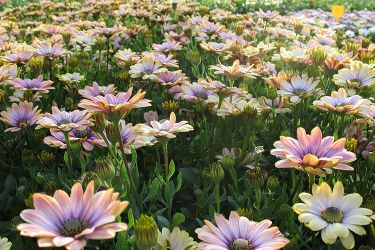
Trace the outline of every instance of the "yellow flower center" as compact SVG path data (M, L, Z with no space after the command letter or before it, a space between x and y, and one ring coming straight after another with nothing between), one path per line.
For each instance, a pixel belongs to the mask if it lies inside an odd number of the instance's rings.
M313 167L317 166L319 162L319 158L316 155L312 154L308 154L304 156L303 159L302 165L306 167Z

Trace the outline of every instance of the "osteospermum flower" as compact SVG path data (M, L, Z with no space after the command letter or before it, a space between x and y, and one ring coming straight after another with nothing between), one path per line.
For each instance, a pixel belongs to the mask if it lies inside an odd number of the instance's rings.
M72 73L65 73L67 74L59 75L57 76L60 81L66 84L78 83L83 80L84 80L84 76L79 74L80 73L76 73L70 74Z
M149 126L145 124L140 124L136 125L136 131L139 133L143 133L144 135L151 136L158 138L164 137L165 138L175 138L177 133L193 131L193 126L189 125L187 121L183 121L176 123L176 116L174 112L173 111L170 115L170 119L168 120L154 121L150 121L151 126Z
M93 82L92 86L84 86L86 87L82 90L78 90L78 93L85 98L88 98L100 96L104 96L108 94L114 94L116 89L116 88L113 83L107 86L99 86L97 82Z
M83 108L91 112L99 112L107 114L118 120L124 115L125 115L133 109L138 108L150 106L150 100L144 98L146 92L142 92L140 89L133 97L131 97L133 89L134 88L130 87L127 92L121 92L116 95L111 94L107 94L104 96L88 97L88 99L84 99L80 101L79 107Z
M199 248L198 243L193 240L186 231L181 230L177 227L174 227L171 233L168 228L163 228L161 233L159 234L158 243L156 248L157 250L164 249L163 247L167 247L167 249L176 250L199 250Z
M310 96L314 94L317 90L316 88L319 82L319 80L314 80L314 78L310 78L306 75L302 75L304 76L293 76L290 81L282 80L280 82L280 90L278 90L278 92L281 96L286 97L290 97L290 101L294 103L296 103L300 102L301 98L305 98Z
M257 16L263 19L268 21L273 19L277 17L280 14L276 11L271 11L269 10L265 12L261 9L260 10L256 12Z
M196 230L198 237L201 241L199 245L202 250L233 250L242 249L246 250L281 249L289 243L289 240L284 237L277 227L270 227L272 223L270 220L265 220L258 222L250 221L247 217L239 216L236 212L232 211L229 216L229 220L225 219L223 215L219 214L214 215L217 226L205 219L205 226Z
M5 130L6 133L8 131L15 132L32 125L36 123L37 119L38 116L41 111L42 110L38 110L38 106L34 107L33 108L33 103L30 103L26 101L22 102L18 103L20 104L14 103L13 102L12 106L7 108L6 111L2 111L0 120L7 124L11 126L11 127Z
M94 190L94 181L90 181L84 193L80 183L76 183L72 188L70 196L62 190L57 190L53 197L39 193L33 194L33 199L34 209L27 209L22 211L20 215L25 222L17 226L22 236L38 238L38 247L64 247L67 249L78 250L84 248L88 239L98 240L115 238L116 232L124 231L128 229L126 223L115 223L116 217L122 213L128 205L127 201L118 201L119 193L114 193L112 189L105 190L95 193Z
M363 99L360 95L356 95L348 97L345 88L341 88L337 91L332 91L331 96L325 96L320 99L313 102L314 106L322 110L327 111L345 114L352 114L365 113L365 111L371 103L371 100Z
M169 39L169 40L161 44L153 44L152 46L154 50L160 52L165 53L169 53L175 51L181 50L182 48L180 42L176 42L175 40L171 39Z
M280 136L280 141L276 141L274 144L275 148L271 150L271 154L282 159L274 164L278 168L294 168L306 171L307 173L321 175L323 176L327 173L332 173L331 169L350 170L354 169L346 164L356 160L356 156L354 153L350 152L345 149L345 143L346 139L342 138L334 142L334 136L329 136L322 138L322 133L319 127L316 127L312 130L310 135L305 133L307 132L301 127L297 129L297 140L291 137Z
M144 57L140 62L136 64L131 66L130 69L129 74L131 74L131 77L134 78L142 77L143 80L151 79L152 80L157 78L156 74L159 73L167 71L167 69L162 67L161 63L153 58L149 57Z
M50 43L43 43L36 45L37 53L37 54L42 56L48 59L48 60L52 60L56 58L61 57L66 54L66 49L64 49L62 45L58 43L53 44L53 45Z
M338 74L334 75L334 81L337 85L350 88L351 89L355 89L362 88L371 87L375 85L375 69L370 66L359 61L353 61L350 65L349 69L345 68L338 71Z
M13 80L11 83L12 88L15 89L21 90L23 91L30 90L34 92L46 93L50 92L48 91L55 88L52 86L53 82L49 80L43 82L43 78L40 74L40 76L34 79L22 79L18 78Z
M52 113L46 113L38 119L37 124L38 124L37 129L42 127L51 129L55 131L69 131L72 129L84 129L89 126L91 126L94 124L90 121L91 113L86 111L76 110L69 112L63 110L59 110L56 106L52 106Z
M370 209L360 208L363 198L357 193L355 193L344 195L344 188L342 182L337 182L332 190L326 182L324 182L320 185L314 184L312 188L312 194L306 193L301 193L299 196L303 203L298 203L293 206L294 211L299 215L298 218L300 222L304 224L313 231L321 231L321 239L327 244L334 244L339 236L341 242L346 249L353 249L355 242L352 232L353 232L359 235L365 235L366 232L363 226L371 223L372 221L369 216L373 213Z
M190 102L195 102L199 100L206 100L208 97L210 95L214 92L203 87L203 85L198 82L199 83L195 83L189 84L191 83L186 83L181 86L181 98Z
M215 70L215 74L222 74L229 78L234 80L238 78L245 77L255 78L258 74L254 72L253 65L249 66L241 66L239 60L236 60L233 64L232 66L227 66L220 64L217 66L213 65L209 68Z
M155 75L157 76L156 81L158 82L162 85L174 86L178 84L183 84L188 83L188 79L184 73L181 73L181 71L175 71L173 72L169 71L165 71L167 72L162 72Z

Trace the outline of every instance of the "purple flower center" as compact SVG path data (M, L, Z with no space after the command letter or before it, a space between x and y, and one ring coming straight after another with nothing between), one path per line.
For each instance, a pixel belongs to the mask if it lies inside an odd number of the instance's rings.
M234 240L231 244L230 250L251 250L253 249L249 241L245 239L238 239Z
M87 223L84 222L79 219L71 219L67 221L66 221L62 227L61 226L60 233L64 236L69 237L73 237L78 234L80 233L88 227Z

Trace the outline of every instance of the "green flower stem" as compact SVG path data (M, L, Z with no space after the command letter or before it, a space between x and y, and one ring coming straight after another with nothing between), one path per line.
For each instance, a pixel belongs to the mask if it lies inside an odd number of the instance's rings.
M69 173L73 174L72 161L71 150L69 137L69 133L68 131L64 131L64 134L65 142L67 146L68 161L67 164Z
M139 197L137 190L132 177L131 172L126 159L126 154L125 154L123 142L121 137L121 133L120 129L119 122L115 122L114 125L115 123L116 132L118 137L118 141L120 145L120 150L124 164L125 165L121 165L122 170L119 171L123 171L123 167L125 167L126 172L133 192L136 198L137 205L141 213L142 213L142 204Z
M298 178L297 182L294 187L291 195L289 198L289 203L291 203L293 201L294 197L302 182L303 176L301 172Z
M311 174L309 174L309 185L311 192L312 190L312 188L315 183L315 175Z
M214 193L215 200L216 204L216 213L220 213L220 184L219 182L215 182Z
M168 139L166 138L159 139L159 140L162 146L164 158L165 170L166 179L165 180L166 184L165 189L165 193L168 194L169 194L170 190L169 189L169 168L168 149ZM166 194L166 200L168 217L169 221L171 221L172 205L169 201L169 196L168 198Z

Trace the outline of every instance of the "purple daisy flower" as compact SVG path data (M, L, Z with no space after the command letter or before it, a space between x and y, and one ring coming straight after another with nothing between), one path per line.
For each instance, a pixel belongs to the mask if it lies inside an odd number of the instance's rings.
M41 111L42 110L38 110L38 106L34 107L33 108L33 103L30 103L26 101L22 102L18 103L20 104L14 103L13 102L12 106L7 108L6 111L2 111L0 120L9 125L12 126L12 127L5 130L5 132L10 131L12 132L16 132L22 129L32 125L36 123L37 119L38 116Z

